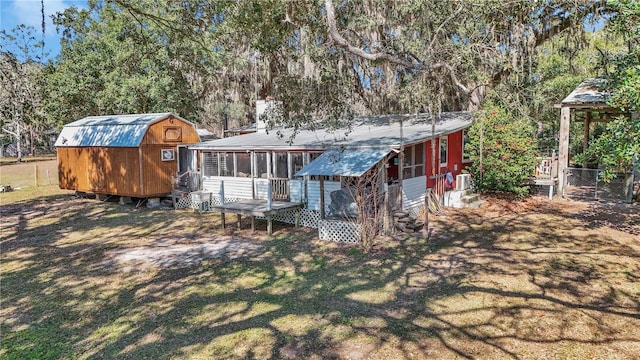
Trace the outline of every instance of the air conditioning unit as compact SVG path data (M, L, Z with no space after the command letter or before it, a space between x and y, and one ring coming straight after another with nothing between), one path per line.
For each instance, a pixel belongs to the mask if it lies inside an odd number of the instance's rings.
M471 178L470 174L461 174L456 176L456 190L465 190L470 189L471 185Z

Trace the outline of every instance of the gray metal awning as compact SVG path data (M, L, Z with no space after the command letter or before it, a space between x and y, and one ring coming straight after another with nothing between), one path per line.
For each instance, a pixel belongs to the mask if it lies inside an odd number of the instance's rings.
M331 150L327 151L295 174L295 176L315 175L322 176L360 176L369 170L390 153L391 150L385 150L376 149L372 150L343 150L345 151Z

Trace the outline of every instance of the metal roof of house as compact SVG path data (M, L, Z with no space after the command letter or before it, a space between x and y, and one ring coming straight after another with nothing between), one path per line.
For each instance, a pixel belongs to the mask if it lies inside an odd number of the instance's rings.
M606 105L606 103L610 94L607 92L602 90L606 84L606 79L591 78L590 79L586 79L567 96L561 102L561 107L569 107L572 105L584 105L589 104L602 105Z
M55 143L56 147L98 146L111 147L135 147L139 146L149 126L170 116L177 118L190 124L187 120L181 118L171 113L149 113L147 114L109 115L101 116L90 116L65 125L61 131Z
M406 145L422 142L429 139L433 136L440 136L452 133L470 126L473 122L471 111L442 113L436 122L435 131L432 135L431 121L428 114L385 115L356 117L353 121L351 129L344 129L336 131L321 130L301 130L293 139L290 145L287 140L295 133L292 129L270 130L209 141L190 146L191 149L223 151L270 150L284 150L288 151L303 150L350 149L384 149L399 148L402 143ZM402 119L402 131L399 123Z
M387 155L391 150L382 150L330 150L325 152L309 164L295 174L295 176L313 175L330 176L360 176L370 169Z

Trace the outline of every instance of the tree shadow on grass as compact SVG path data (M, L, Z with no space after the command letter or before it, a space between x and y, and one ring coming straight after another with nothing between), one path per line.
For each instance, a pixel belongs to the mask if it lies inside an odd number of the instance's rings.
M11 220L21 229L3 239L2 285L3 351L8 358L40 357L123 358L209 357L214 358L454 358L526 358L533 354L568 352L567 357L615 352L631 359L640 346L640 291L627 275L637 270L638 249L610 238L590 242L597 229L574 233L582 220L553 206L522 212L453 211L433 222L438 229L429 240L408 237L377 244L373 255L362 254L350 247L314 240L315 230L278 227L274 237L259 241L260 251L240 258L207 258L189 267L138 266L125 271L116 263L105 261L110 251L167 245L167 238L176 237L185 244L205 237L214 243L221 233L214 217L182 212L131 211L123 206L67 199L45 211L36 204L23 204L23 210L41 212L40 222L14 214ZM249 237L248 231L225 230L228 235Z

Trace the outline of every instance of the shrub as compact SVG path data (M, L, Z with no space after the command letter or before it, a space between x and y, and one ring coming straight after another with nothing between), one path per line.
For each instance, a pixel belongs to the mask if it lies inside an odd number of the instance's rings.
M527 179L533 176L536 163L536 145L534 139L534 127L524 118L515 118L504 109L491 105L484 110L477 112L475 120L468 133L470 142L466 146L465 150L473 162L472 166L468 169L472 176L472 185L479 192L496 191L506 191L522 196L528 193L529 189Z

